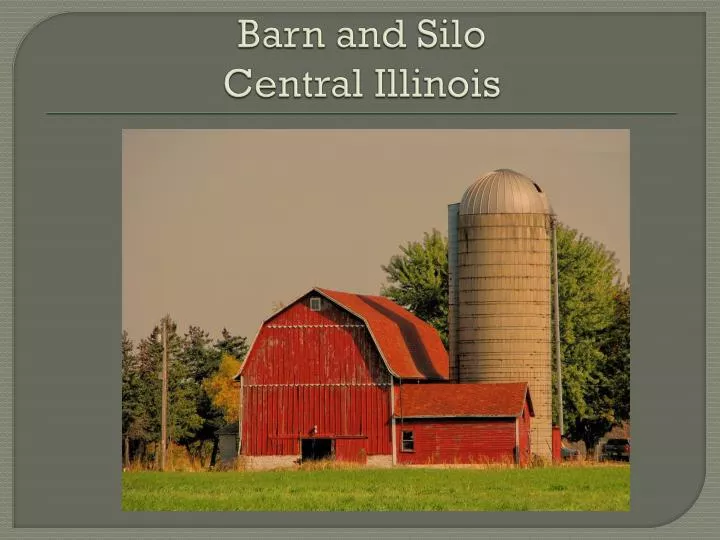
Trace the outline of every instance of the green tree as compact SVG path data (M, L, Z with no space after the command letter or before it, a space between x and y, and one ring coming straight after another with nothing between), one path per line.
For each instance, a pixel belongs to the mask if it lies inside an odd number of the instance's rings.
M122 418L123 434L125 435L131 422L136 413L137 403L137 396L134 394L132 386L132 379L135 363L134 346L126 331L122 332L122 365L121 369L122 379Z
M202 426L202 419L197 410L197 403L198 385L195 378L195 358L189 357L186 353L187 338L178 334L177 323L166 315L168 355L168 435L171 441L179 443L194 436ZM157 327L153 333L160 346L159 350L160 354L159 363L162 363L162 350L161 327ZM162 409L158 408L158 413Z
M176 442L193 436L202 426L202 420L198 414L196 405L197 385L191 371L182 358L183 340L177 333L177 324L167 315L155 326L149 336L141 340L137 348L132 367L127 377L127 399L124 392L123 405L124 410L133 410L131 427L128 431L139 445L139 453L142 460L146 459L147 442L159 443L161 438L162 382L162 360L163 354L162 331L162 322L167 322L168 366L168 418L167 427L169 440ZM155 452L156 463L160 456Z
M629 279L627 284L622 284L618 286L615 297L615 313L613 322L608 331L603 347L606 360L606 371L608 375L608 382L609 392L613 395L614 417L616 421L628 421L630 417L630 287Z
M429 233L425 233L422 242L409 242L399 247L401 253L392 256L388 264L381 267L387 274L388 284L382 287L381 294L393 300L433 326L438 332L447 348L448 324L448 240L436 229Z
M193 461L198 458L204 466L207 449L210 445L212 462L217 451L217 440L216 431L223 424L221 411L214 406L203 386L203 382L217 372L220 363L221 353L214 345L208 333L197 326L191 325L182 340L182 347L179 357L184 368L186 377L185 387L187 391L187 405L192 407L197 418L197 422L176 441L185 447L189 457Z
M147 431L142 388L142 381L138 375L136 357L134 353L134 345L125 330L122 334L122 422L123 444L123 462L125 466L129 466L131 459L131 444L143 438Z
M145 464L149 457L148 452L150 443L160 443L160 396L161 388L160 373L162 346L159 342L159 334L155 331L150 336L141 340L134 353L127 332L123 332L123 401L122 405L125 446L128 451L127 460L136 459ZM155 452L156 462L159 455Z
M122 335L122 399L123 454L126 465L133 456L147 463L149 444L161 442L161 378L163 354L162 325L166 321L168 332L168 437L170 441L184 446L191 461L198 459L204 467L208 455L212 466L216 458L218 446L217 430L226 424L223 407L213 402L205 382L216 378L221 369L221 359L231 351L244 358L248 348L246 338L233 335L224 328L220 339L213 341L207 332L196 326L190 326L184 335L178 335L176 322L167 315L152 331L149 336L141 340L136 349L125 331ZM156 464L159 456L155 451Z
M619 280L620 276L615 256L602 245L572 229L560 224L557 231L560 319L560 337L563 362L563 406L565 431L571 439L584 441L588 449L593 448L600 437L621 419L616 416L618 396L613 386L613 367L607 354L607 346L615 324L618 308ZM629 361L629 347L626 355Z
M191 325L182 340L182 348L180 353L180 357L190 373L195 380L201 381L217 370L219 366L221 354L213 345L213 342L208 333L199 327Z
M248 350L248 345L246 337L233 335L224 327L221 334L221 338L216 341L215 348L219 351L221 355L225 354L231 356L239 361L243 360Z

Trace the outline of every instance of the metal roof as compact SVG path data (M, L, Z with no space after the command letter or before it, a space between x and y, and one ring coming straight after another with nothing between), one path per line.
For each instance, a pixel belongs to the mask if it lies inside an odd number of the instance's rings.
M448 380L449 368L448 354L436 329L407 310L385 297L350 293L319 288L315 287L303 295L266 319L263 326L312 292L318 293L364 322L386 366L391 374L401 379L434 380ZM238 380L248 362L244 362L233 380ZM249 358L257 340L257 336L246 357Z
M552 214L553 210L546 195L538 185L525 175L509 169L499 169L485 174L467 189L462 198L459 211L460 215L489 214Z
M448 378L449 364L447 352L435 328L387 298L380 296L363 295L317 288L314 289L364 321L390 372L397 377L404 379L430 379L443 380Z
M439 383L405 384L395 394L395 415L404 418L480 417L500 417L509 418L521 416L527 398L531 417L534 413L527 383L518 382L516 383Z

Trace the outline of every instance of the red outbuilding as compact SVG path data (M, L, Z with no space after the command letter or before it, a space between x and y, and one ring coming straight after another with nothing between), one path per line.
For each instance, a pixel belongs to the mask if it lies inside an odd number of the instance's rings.
M530 457L530 418L534 415L527 383L440 383L419 385L406 384L395 397L396 423L396 436L400 443L397 462L407 464L476 463L504 462L526 464Z
M240 382L241 401L239 454L252 466L267 467L289 465L300 460L327 458L381 465L443 463L473 463L501 461L524 463L530 454L529 432L532 404L526 383L491 384L479 383L456 383L448 380L448 355L435 329L387 298L315 288L264 321L235 380Z

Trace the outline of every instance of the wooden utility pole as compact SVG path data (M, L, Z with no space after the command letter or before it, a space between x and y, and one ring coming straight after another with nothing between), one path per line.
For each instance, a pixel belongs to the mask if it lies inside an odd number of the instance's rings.
M562 363L560 343L559 308L559 280L557 260L557 221L553 219L552 227L553 257L554 291L554 317L555 351L556 361L557 379L556 383L557 387L558 413L558 425L560 430L561 438L564 432L562 377Z
M162 383L161 438L161 459L160 468L163 472L166 467L167 445L167 411L168 389L168 358L167 335L167 317L164 317L162 325L163 357L162 370Z

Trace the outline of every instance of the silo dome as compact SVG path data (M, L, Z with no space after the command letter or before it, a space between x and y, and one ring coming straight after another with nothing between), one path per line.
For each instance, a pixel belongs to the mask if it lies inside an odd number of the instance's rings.
M538 185L525 175L509 169L499 169L487 173L482 176L466 190L462 198L459 209L459 215L496 214L553 214L552 209L546 195Z

